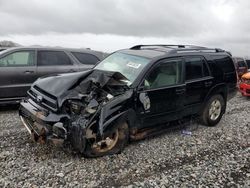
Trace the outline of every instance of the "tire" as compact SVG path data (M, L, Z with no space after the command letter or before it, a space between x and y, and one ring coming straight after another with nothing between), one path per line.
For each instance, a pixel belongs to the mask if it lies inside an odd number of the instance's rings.
M214 95L206 103L201 115L201 123L207 126L215 126L218 124L222 117L225 110L225 102L224 98L220 95Z
M101 156L117 154L121 153L127 144L128 142L129 136L129 132L128 125L125 121L124 123L120 124L113 130L111 134L106 136L106 138L101 141L97 143L94 143L90 141L87 141L87 144L84 153L83 152L84 157L90 158L97 157L101 157ZM106 148L102 148L102 144L97 144L101 142L104 142L104 147L106 144ZM108 140L112 140L110 145L107 145L106 142L110 141Z

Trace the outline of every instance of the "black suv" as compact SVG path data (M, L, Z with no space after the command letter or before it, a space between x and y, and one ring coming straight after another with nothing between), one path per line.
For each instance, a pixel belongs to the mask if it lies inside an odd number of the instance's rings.
M59 48L37 47L18 47L4 50L0 53L0 104L7 103L13 103L20 102L20 100L26 96L28 90L34 81L38 78L45 75L62 73L82 71L88 69L93 68L95 64L99 61L104 59L104 54L96 51L84 49L71 49Z
M110 55L91 70L83 72L68 74L64 74L43 78L36 81L28 92L29 97L21 103L20 116L23 123L35 141L43 142L50 141L56 144L70 143L73 148L88 157L95 157L110 154L119 153L130 139L139 139L145 137L148 132L158 129L163 130L173 122L192 117L199 117L202 123L209 126L215 126L220 120L226 109L227 100L233 97L236 92L237 76L231 55L223 50L192 46L176 45L140 45L127 49L118 51Z

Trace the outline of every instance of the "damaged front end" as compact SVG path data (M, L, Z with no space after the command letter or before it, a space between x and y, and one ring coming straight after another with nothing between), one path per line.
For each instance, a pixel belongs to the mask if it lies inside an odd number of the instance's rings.
M41 143L45 143L50 141L57 145L61 145L65 143L70 143L74 150L83 153L88 142L91 142L93 147L99 147L103 144L112 146L112 141L117 140L116 136L112 137L107 137L111 132L113 134L115 127L119 121L123 121L127 118L129 106L133 91L126 84L127 80L123 75L117 72L112 72L96 70L92 70L81 73L64 75L52 77L43 78L34 83L31 89L28 93L29 97L22 102L19 113L22 121L34 140ZM66 76L68 78L63 81ZM57 80L61 80L62 84Z

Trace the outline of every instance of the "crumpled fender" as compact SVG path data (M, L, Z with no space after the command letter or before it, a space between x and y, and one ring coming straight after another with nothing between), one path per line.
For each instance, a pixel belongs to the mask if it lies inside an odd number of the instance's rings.
M124 94L117 97L112 100L103 106L100 113L99 126L99 131L100 135L103 135L103 132L108 128L110 124L123 116L128 113L128 109L125 105L127 104L126 100L131 100L132 98L133 91L131 90L129 90L124 93Z

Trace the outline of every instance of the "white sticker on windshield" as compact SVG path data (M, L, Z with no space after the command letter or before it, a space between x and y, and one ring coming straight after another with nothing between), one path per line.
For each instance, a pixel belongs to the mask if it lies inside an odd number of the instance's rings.
M127 65L127 66L137 69L141 66L141 64L137 64L132 62L128 62Z

